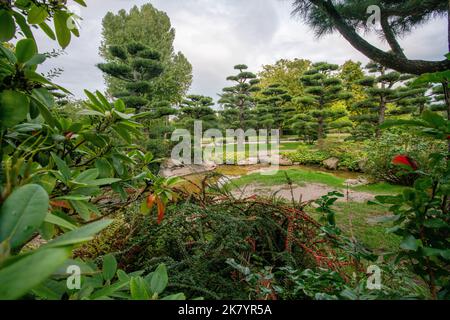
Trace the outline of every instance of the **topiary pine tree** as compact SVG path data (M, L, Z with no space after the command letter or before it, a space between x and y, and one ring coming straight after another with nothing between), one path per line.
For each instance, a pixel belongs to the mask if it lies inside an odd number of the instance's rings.
M113 96L122 99L128 108L134 108L140 111L147 111L151 109L150 103L151 89L151 81L159 76L163 72L163 68L160 62L160 56L158 52L151 50L147 47L137 42L133 42L125 46L110 46L108 49L111 55L115 60L111 62L98 64L98 68L108 75L120 80L123 84L124 90L111 92Z
M257 124L252 114L256 101L252 94L257 91L260 90L258 86L259 81L254 73L246 71L249 68L245 65L241 64L234 67L234 69L239 71L238 75L228 77L227 80L235 82L235 86L224 88L219 103L223 106L222 117L225 125L229 128L239 128L244 129L253 127Z
M178 119L177 123L183 128L185 128L193 132L194 128L194 121L202 121L202 129L205 130L217 127L217 119L216 112L211 108L214 104L214 100L210 97L199 95L188 95L182 102L179 107Z
M333 110L332 108L335 103L351 98L351 94L344 89L341 79L337 77L335 71L339 69L338 65L321 62L312 65L312 68L306 72L300 79L305 91L305 95L297 98L298 102L307 108L306 112L311 120L317 125L314 126L310 125L309 127L317 127L317 139L322 140L325 136L327 131L330 127L330 124L334 121L345 116L345 113ZM293 126L296 126L294 122Z
M305 142L309 144L313 144L318 138L317 133L318 135L318 126L317 122L315 122L313 117L307 114L301 113L293 116L289 121L291 125L291 129L298 134L299 138Z
M387 115L388 106L392 105L396 108L392 110L392 115L406 114L412 112L411 105L419 101L412 99L408 101L407 98L411 97L421 92L411 87L404 87L405 83L413 77L390 70L385 67L375 62L371 62L366 65L366 70L373 75L367 77L357 82L361 85L365 87L364 91L367 98L355 103L352 107L353 110L357 110L361 113L349 117L354 121L358 123L354 135L363 135L367 138L375 136L377 138L381 136L381 130L379 126L384 123ZM400 100L403 103L399 104Z
M431 91L431 98L430 96L431 101L430 108L432 111L441 112L447 112L447 116L449 120L450 116L449 107L446 101L445 97L444 86L440 84L432 86Z
M176 110L166 101L153 100L153 82L163 73L163 67L160 61L160 54L146 46L138 42L133 42L126 45L120 46L113 46L107 47L112 58L111 62L98 64L98 68L106 74L118 80L120 85L114 88L124 88L116 90L110 89L111 93L114 97L122 99L128 108L133 108L143 116L141 122L145 123L146 131L150 139L146 141L148 150L152 152L159 157L166 156L169 149L166 139L168 135L172 130L169 121L169 116L176 114Z
M432 95L430 92L431 86L428 84L415 85L413 81L415 78L410 81L406 82L404 87L400 87L398 90L400 100L396 103L396 108L389 113L392 114L405 114L410 113L414 115L420 116L425 110L429 108L432 101Z
M292 116L295 109L291 106L287 106L288 102L292 101L292 97L288 93L280 84L273 84L268 86L265 90L262 90L262 97L258 101L255 111L258 121L259 128L270 129L279 129L281 134L285 125L286 119Z

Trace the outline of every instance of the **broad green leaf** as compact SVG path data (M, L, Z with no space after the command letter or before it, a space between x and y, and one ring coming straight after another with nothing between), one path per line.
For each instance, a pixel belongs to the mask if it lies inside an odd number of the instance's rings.
M444 259L449 260L450 260L450 249L445 249L447 250L442 250L440 254Z
M117 178L105 178L103 179L99 179L91 181L85 182L83 182L87 184L90 186L99 186L108 185L121 181L121 179Z
M28 61L32 58L37 54L37 47L35 41L32 39L21 39L16 45L16 53L17 61L20 63L24 63Z
M82 110L77 113L80 115L95 116L99 116L103 117L106 116L102 113L98 111L92 110Z
M52 176L53 175L47 174L43 176L38 176L36 180L34 182L42 186L48 194L51 194L56 184L56 179Z
M133 118L134 114L126 114L121 112L117 110L113 110L113 113L116 114L119 118L123 119L128 120L132 118Z
M21 297L32 289L37 286L50 276L69 256L71 252L70 248L66 248L57 248L41 250L38 250L34 253L18 259L13 263L8 265L4 268L0 269L0 300L10 300L17 299Z
M16 64L17 60L16 56L15 56L14 52L0 44L0 54L1 54L6 58L7 58L10 63L12 64Z
M401 248L408 251L417 251L418 248L421 243L420 240L415 239L412 235L410 235L404 239L400 245Z
M75 2L85 7L87 6L84 0L74 0Z
M424 255L428 257L433 256L437 256L441 255L441 254L444 250L428 247L423 247L421 249Z
M107 110L111 110L111 105L106 98L100 91L96 91L96 95L98 99L101 103L104 109Z
M126 130L125 129L120 127L116 125L111 128L118 134L119 138L120 137L126 142L130 144L132 143L132 139L130 133Z
M44 22L43 22L39 24L39 26L44 32L47 36L53 40L56 40L56 36L55 34L48 24Z
M24 35L28 38L33 39L34 39L34 36L28 23L27 22L26 18L21 14L18 12L14 12L13 14L16 22L19 26Z
M142 277L132 277L131 281L130 282L130 286L131 296L133 300L149 300L150 296L147 290L147 286L146 283Z
M16 30L16 28L15 23L13 18L9 12L5 10L0 10L0 42L6 42L10 40L14 37Z
M342 297L349 300L357 300L358 298L358 296L352 290L348 289L345 289L340 293L341 297Z
M69 230L73 230L77 229L77 226L74 225L68 221L62 218L50 213L48 213L45 219L46 222L65 228Z
M96 168L92 169L89 169L83 172L74 179L75 182L82 183L87 183L91 181L96 179L98 177L99 173L98 169L94 169Z
M102 299L102 297L107 297L115 293L116 291L120 290L125 287L129 284L129 280L125 280L127 281L120 281L115 283L111 285L102 287L101 289L93 293L90 297L92 299Z
M30 184L18 188L7 198L0 209L0 242L9 239L11 248L16 248L24 244L42 224L47 214L49 203L49 198L47 193L41 186L34 184Z
M58 169L66 180L66 183L71 177L71 171L67 164L59 157L54 153L52 152L51 154L58 168Z
M164 264L160 264L154 272L150 282L150 289L152 293L156 293L159 294L163 292L166 287L168 283L168 278L166 266Z
M47 89L43 88L38 88L40 89L34 89L33 91L33 95L42 103L49 109L52 109L55 105L55 101L54 97Z
M59 200L73 200L77 201L90 200L91 197L90 196L75 194L68 194L70 195L61 196L54 199Z
M67 21L69 17L68 13L63 11L56 11L54 15L54 23L56 35L58 42L63 49L65 49L69 44L71 40L71 33L67 26Z
M29 98L23 93L16 91L9 90L5 90L0 93L0 127L8 128L16 125L25 120L29 111Z
M446 80L450 80L450 69L446 71L431 73L427 73L423 74L413 81L412 85L420 85L426 83L440 83Z
M186 300L186 295L185 297L184 293L176 293L178 294L174 294L164 297L165 298L161 298L161 300Z
M90 210L88 206L88 202L84 200L69 200L70 203L73 208L80 216L83 220L88 221L91 219L91 214Z
M56 232L55 225L44 221L38 229L38 231L41 236L44 240L50 240L54 237Z
M72 245L92 240L95 235L107 227L111 224L113 220L104 219L100 221L94 222L84 226L72 231L66 233L48 243L43 246L49 248L59 247L63 246Z
M31 59L26 62L25 66L28 67L29 67L41 64L46 61L46 56L43 54L35 54Z
M129 275L127 275L124 271L119 269L117 272L117 274L119 281L129 281L131 279Z
M103 261L103 266L102 271L103 277L106 281L111 280L114 278L117 268L117 262L115 258L112 254L108 254L104 256Z
M98 100L96 96L89 91L88 90L84 90L84 91L86 95L92 103L94 105L97 107L99 112L103 112L107 111L100 101Z
M95 163L96 168L99 170L99 178L108 178L114 176L114 170L112 166L107 159L102 158L96 160Z
M125 112L126 108L125 103L120 99L119 99L115 101L114 106L117 111L121 112Z
M27 19L28 23L33 24L39 24L45 21L48 16L48 12L46 6L37 6L33 4L30 9L28 13L28 17Z

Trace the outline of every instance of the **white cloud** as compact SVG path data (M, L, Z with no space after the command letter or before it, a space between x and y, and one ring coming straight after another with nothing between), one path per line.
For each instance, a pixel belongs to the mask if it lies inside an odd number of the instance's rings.
M315 39L312 31L297 19L291 17L290 1L270 0L137 0L109 0L105 6L105 0L89 0L87 8L81 11L83 18L81 37L73 40L67 50L68 54L48 61L41 71L46 71L55 67L62 67L66 71L57 81L73 92L77 97L82 98L84 88L91 90L105 90L102 74L94 65L102 61L97 52L101 42L101 20L108 11L116 12L121 9L129 10L133 6L151 2L156 8L167 12L176 30L175 49L181 51L188 57L194 68L194 82L190 91L215 97L227 83L225 77L234 73L233 66L239 63L247 63L252 71L258 71L263 64L273 63L282 58L306 58L314 61L325 60L336 63L341 63L349 59L367 62L366 58L352 47L347 41L337 34ZM412 35L400 40L408 56L415 58L439 60L448 51L445 19L436 19L415 31ZM41 35L38 41L41 51L57 48L57 44ZM384 45L374 35L368 39L378 45Z

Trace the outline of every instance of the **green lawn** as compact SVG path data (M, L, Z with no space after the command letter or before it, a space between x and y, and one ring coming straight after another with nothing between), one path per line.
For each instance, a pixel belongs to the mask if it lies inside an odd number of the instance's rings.
M346 187L344 183L346 179L345 178L336 176L331 173L324 172L304 169L285 169L279 170L273 175L263 175L259 173L253 173L234 180L232 184L237 187L243 186L252 183L256 183L268 186L281 185L286 184L286 174L296 184L301 186L307 183L319 183L341 189ZM352 190L371 193L379 195L380 194L396 194L402 191L404 187L392 185L385 183L377 183L373 184L355 187L350 187Z
M384 207L377 205L369 205L365 203L345 202L340 202L333 205L336 212L336 222L338 227L343 231L345 235L350 237L353 231L353 236L365 246L376 251L377 253L388 252L395 249L400 245L401 238L393 234L386 233L387 225L376 223L376 218L390 214ZM307 210L313 217L318 218L319 214L312 208L307 208Z

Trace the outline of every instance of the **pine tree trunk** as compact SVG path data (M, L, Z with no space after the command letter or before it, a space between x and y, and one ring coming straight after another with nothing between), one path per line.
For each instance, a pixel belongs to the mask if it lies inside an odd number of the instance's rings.
M245 132L244 123L244 101L240 100L239 107L239 117L240 129L244 130Z
M381 130L380 125L382 125L385 121L386 103L387 105L386 98L383 93L380 100L380 106L378 114L378 125L376 131L376 137L377 139L381 137ZM386 73L386 68L382 66L381 72L380 72L383 77ZM381 89L386 89L386 85L383 81L381 84Z
M324 121L322 116L320 116L318 120L318 139L320 142L323 138L324 132Z
M376 131L376 137L377 139L381 137L381 130L380 125L382 125L385 121L386 104L386 100L385 97L382 97L381 99L379 112L378 119L378 125Z

